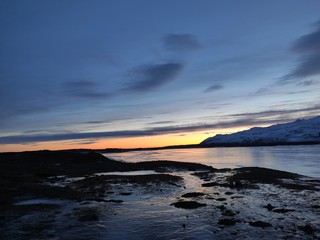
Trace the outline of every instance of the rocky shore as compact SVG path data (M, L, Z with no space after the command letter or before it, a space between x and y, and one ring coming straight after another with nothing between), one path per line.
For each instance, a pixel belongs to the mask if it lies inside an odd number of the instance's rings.
M320 180L307 177L292 173L262 168L216 169L202 164L165 161L130 163L114 161L92 151L36 151L38 152L0 153L0 230L0 239L166 239L271 239L320 239L319 221L320 217Z

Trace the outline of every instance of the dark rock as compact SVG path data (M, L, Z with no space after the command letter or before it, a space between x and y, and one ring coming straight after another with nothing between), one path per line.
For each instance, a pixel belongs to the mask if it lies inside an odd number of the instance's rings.
M235 181L234 183L234 187L237 188L242 188L245 186L239 181Z
M223 205L218 206L216 207L221 210L222 211L223 211L227 208Z
M274 211L272 212L280 213L284 213L296 211L292 209L280 208L276 208L272 210Z
M86 201L90 201L103 202L107 202L122 203L123 201L124 200L119 200L111 199L107 200L109 199L95 198L88 198L90 199L86 199ZM83 202L82 204L84 204Z
M80 221L98 221L99 219L96 213L86 213L84 214L79 216L78 219Z
M259 183L270 184L274 184L288 189L292 189L301 190L306 189L315 190L315 187L309 184L305 184L287 183L283 182L282 179L293 179L291 180L297 179L301 177L301 175L296 174L283 171L257 167L245 167L237 169L237 173L232 176L228 178L230 182L234 182L234 187L238 188L249 187L254 187L254 184ZM240 186L244 180L246 182L245 186Z
M39 221L41 222L36 222L24 223L20 229L31 234L38 234L47 229L48 229L52 228L53 224L53 222L51 221Z
M236 215L238 214L230 210L225 210L222 215L232 217Z
M319 209L320 207L320 205L313 205L310 207L317 209Z
M148 161L146 162L130 163L133 167L138 168L141 170L155 170L172 169L182 170L197 171L201 171L205 170L210 171L216 171L213 167L205 165L198 163L183 162L167 161Z
M226 201L228 199L224 198L217 198L214 200L219 201Z
M131 192L122 192L124 193L120 193L120 195L127 196L131 195L133 193Z
M193 201L179 201L181 202L172 203L171 205L175 206L176 208L193 209L206 206L206 204L200 203Z
M227 191L229 192L225 192L225 195L233 195L235 193L231 192Z
M90 199L86 199L86 201L90 201L103 202L109 202L109 200L107 200L99 198L88 198Z
M307 224L304 226L302 226L298 227L298 228L307 234L313 234L315 230L311 225Z
M188 198L197 197L205 195L204 193L196 192L190 192L192 193L187 193L182 195L181 197Z
M226 218L224 219L220 219L218 222L218 224L228 226L234 225L238 222L240 221L235 219L230 218Z
M124 202L122 201L124 200L120 200L110 199L111 200L106 200L106 202L120 203Z
M276 207L272 206L270 203L265 206L262 206L267 209L269 210L267 211L270 211Z
M203 182L202 187L213 187L215 186L226 187L230 188L228 187L233 187L228 183L220 183L214 182L210 182L208 183L204 183Z
M273 226L269 223L261 221L255 221L253 222L249 222L249 225L255 227L259 227L263 228L267 227L271 227Z
M243 196L232 196L231 199L239 199L243 198Z
M215 182L208 182L210 183L206 183L202 184L202 187L209 187L218 186L220 185Z
M78 221L84 222L85 221L98 221L99 219L98 215L99 211L99 208L97 207L85 207L81 208L74 208L75 214L78 218Z

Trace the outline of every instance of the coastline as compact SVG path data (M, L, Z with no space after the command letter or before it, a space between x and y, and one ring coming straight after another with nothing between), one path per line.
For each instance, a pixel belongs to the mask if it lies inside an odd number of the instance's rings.
M135 234L138 228L141 232L135 237L176 237L202 239L210 236L225 240L235 236L239 238L260 236L264 240L273 235L276 238L307 239L319 237L318 220L320 208L320 180L282 171L263 168L216 169L202 164L167 161L128 163L114 161L94 152L48 151L39 151L9 154L0 154L1 174L1 207L0 226L4 229L2 239L56 238L81 232L78 239L85 238L85 232L91 232L94 240L103 236L112 239L131 239L120 233ZM124 175L96 175L96 173L122 171ZM125 175L129 171L147 171L145 175ZM152 228L152 232L144 231L145 227L139 221ZM136 215L128 216L125 211L133 211ZM163 224L162 228L153 227L158 222ZM99 234L91 227L99 225ZM168 233L167 229L175 228L173 232ZM150 174L150 170L155 172Z

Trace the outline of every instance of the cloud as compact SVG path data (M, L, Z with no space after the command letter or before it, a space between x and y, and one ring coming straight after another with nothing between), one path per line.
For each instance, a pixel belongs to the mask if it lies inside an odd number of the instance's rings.
M258 90L251 94L251 95L256 96L267 95L274 94L273 89L270 87L261 87L263 88L259 88Z
M310 53L319 52L320 50L320 23L319 26L315 27L317 28L314 32L302 36L296 40L291 48L291 50L297 53L301 53L305 54L306 53Z
M65 86L66 89L68 94L72 96L84 98L93 99L107 98L112 96L114 94L105 92L100 92L96 89L99 89L99 85L96 83L92 81L82 80L74 80L66 83Z
M134 82L129 86L123 90L130 91L135 91L140 92L153 90L158 88L176 79L181 72L184 67L184 65L180 63L167 63L163 64L146 65L136 68L133 72L134 76L132 80Z
M218 85L213 85L209 87L204 90L205 93L216 91L221 89L224 87L222 85L216 84Z
M258 112L235 114L234 114L230 116L237 117L253 117L257 118L257 117L261 118L266 117L271 117L277 115L289 114L296 113L300 113L307 112L309 113L313 111L320 111L320 104L305 108L294 109L282 110L270 110Z
M305 80L307 81L302 81L297 83L296 85L299 86L310 86L318 84L318 81L312 80Z
M173 51L185 51L187 52L197 50L201 48L202 47L194 35L190 34L167 34L163 39L163 44L166 49Z
M200 123L189 125L182 125L159 127L148 128L140 130L123 130L119 131L99 132L75 133L46 134L23 135L5 136L0 137L0 144L22 144L42 142L51 141L64 141L68 140L97 141L97 139L106 138L133 137L139 137L160 135L169 134L178 134L176 133L184 134L187 132L205 131L210 130L228 128L248 126L263 124L268 124L279 123L279 120L269 119L255 119L250 116L249 117L235 120L233 121L229 121L213 123ZM282 119L282 123L286 120Z
M158 121L157 122L153 122L149 123L149 125L153 125L168 124L172 124L176 122L174 121Z
M299 55L298 63L293 70L284 76L280 79L279 83L289 83L293 80L297 78L303 78L312 76L320 74L320 21L315 24L316 28L313 32L302 36L296 40L294 42L291 48L291 51Z
M98 140L94 139L88 139L90 140L84 139L85 140L79 139L81 140L72 141L66 144L73 145L80 145L78 144L83 145L87 145L94 144L98 142Z
M292 72L285 76L285 78L286 80L294 78L302 78L316 75L320 74L320 52L305 56L303 56L300 61L300 62L295 68Z

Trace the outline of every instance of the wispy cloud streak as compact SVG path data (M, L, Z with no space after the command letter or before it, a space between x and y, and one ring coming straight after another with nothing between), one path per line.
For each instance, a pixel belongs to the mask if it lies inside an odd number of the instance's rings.
M180 63L169 62L169 63L149 65L140 66L132 71L133 76L132 83L128 87L124 89L125 91L136 92L141 92L153 90L158 88L176 79L176 77L180 74L184 67L184 65Z
M207 93L219 90L223 88L223 86L218 84L214 85L213 85L205 89L204 92Z
M98 91L99 87L100 86L96 83L92 81L82 80L73 80L75 81L70 81L65 84L65 88L68 94L72 96L84 98L89 99L96 99L112 97L113 93L104 92Z
M316 111L320 111L320 105L314 105L314 106L306 108L293 109L279 110L271 110L258 112L246 113L234 114L230 116L239 117L249 117L247 116L256 117L268 117L276 115L290 114L294 113L298 113Z

